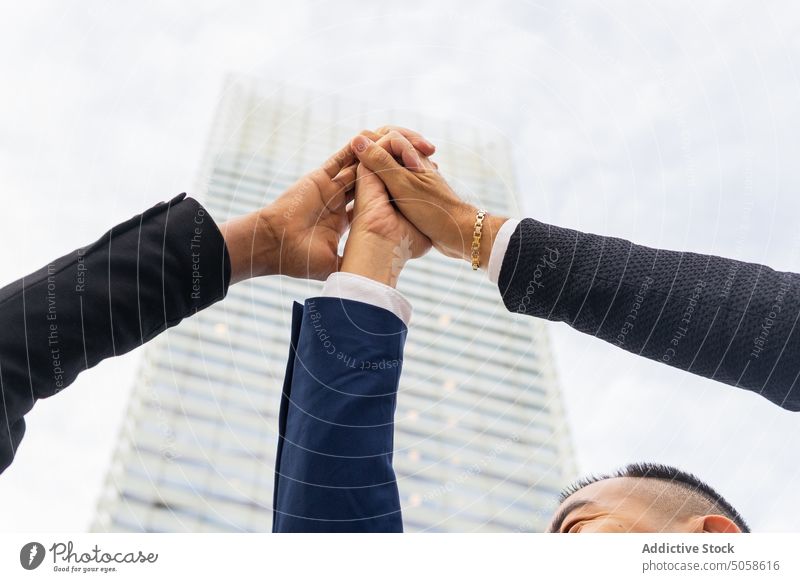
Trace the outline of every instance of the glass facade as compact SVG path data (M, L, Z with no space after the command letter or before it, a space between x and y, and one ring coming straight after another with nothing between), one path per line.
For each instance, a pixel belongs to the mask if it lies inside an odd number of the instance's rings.
M507 313L496 287L466 264L431 253L404 269L399 288L414 306L396 415L395 463L407 531L541 531L546 527L560 488L574 476L574 462L545 329L540 321ZM270 531L279 399L288 351L291 303L318 294L322 284L276 276L233 285L226 300L181 323L147 345L93 527L93 531ZM517 216L509 144L493 130L368 107L345 98L236 78L228 81L212 129L196 192L217 222L265 205L301 175L315 167L362 128L385 124L388 117L420 130L435 143L441 171L459 194L498 214Z

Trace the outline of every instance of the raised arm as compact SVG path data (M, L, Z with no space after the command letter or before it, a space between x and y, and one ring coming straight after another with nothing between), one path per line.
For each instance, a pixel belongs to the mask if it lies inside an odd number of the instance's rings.
M54 261L35 272L0 290L0 473L11 464L25 430L24 416L39 398L52 396L72 383L79 373L104 359L130 351L186 317L224 297L229 285L254 276L281 274L295 277L323 279L339 268L338 243L347 224L346 205L355 177L354 157L348 143L319 168L307 174L270 205L218 226L198 202L181 195L111 229L95 242ZM422 152L433 153L433 146L410 131L406 134Z
M653 249L616 238L588 234L524 219L513 229L505 254L498 248L499 286L506 307L513 312L560 321L628 351L668 365L760 394L782 408L800 411L800 389L797 385L800 368L800 274L777 272L765 266L708 255Z
M295 305L291 349L281 404L275 482L273 531L278 532L402 532L402 521L398 489L392 465L394 414L410 306L394 288L405 261L425 253L431 244L393 208L380 180L362 169L357 182L352 227L345 251L342 272L333 274L326 283L322 297L307 300L304 306Z
M307 300L304 306L295 303L291 351L280 408L279 443L276 457L273 524L274 532L402 532L399 496L392 464L394 415L397 389L402 363L406 329L403 321L387 309L337 296L340 284L357 286L362 283L335 273L326 285L325 295Z
M800 274L774 271L768 267L707 255L653 249L615 238L588 234L527 219L511 222L490 213L485 221L479 252L480 264L497 284L506 307L512 312L560 321L638 355L760 394L785 409L800 410ZM361 135L353 140L353 148L361 163L380 174L401 211L446 255L471 261L472 236L478 209L460 200L435 170L420 166L412 154L393 157ZM395 135L391 142L403 144L403 136Z
M226 293L230 276L230 264L223 238L213 221L200 204L181 195L114 227L95 242L53 261L44 267L0 290L0 472L10 465L25 431L24 416L40 398L52 396L70 385L80 373L108 357L128 352L184 318L222 298Z

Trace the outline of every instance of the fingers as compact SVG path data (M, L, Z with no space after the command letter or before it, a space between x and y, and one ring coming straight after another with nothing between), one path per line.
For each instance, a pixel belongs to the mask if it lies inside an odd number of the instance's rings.
M401 159L404 167L412 171L421 172L433 169L433 165L426 157L421 155L410 141L397 131L391 131L380 138L375 144L385 150L393 157ZM371 140L368 135L368 131L363 133L352 141L355 149L356 142L363 143L361 139ZM379 155L376 151L373 155L377 156ZM358 158L357 150L356 154Z
M382 181L375 173L371 171L362 164L358 164L356 172L356 196L361 196L366 193L368 199L385 199L387 202L389 198L385 185Z
M352 189L356 179L356 163L352 163L341 170L332 178L332 182L338 186L337 193L344 191L346 192Z
M369 130L362 130L360 134L381 146L395 157L401 159L405 167L413 171L419 172L438 169L438 165L434 162L430 161L427 156L431 155L435 150L435 146L429 142L416 132L396 126L382 126L377 132Z
M404 167L399 164L392 155L383 148L365 136L359 135L354 138L351 142L352 149L355 155L365 168L378 175L379 178L391 188L392 184L399 184L398 182L407 171Z
M425 154L418 149L413 142L400 132L394 130L383 133L377 133L370 130L362 130L359 135L367 137L389 152L396 158L402 158L404 167L405 166L413 171L424 171L424 166L430 166L421 161ZM421 156L417 154L424 154Z
M412 171L424 171L425 168L422 161L422 158L413 145L413 144L398 132L392 131L381 138L376 144L391 152L396 158L400 158L406 168Z
M421 154L403 135L396 131L392 131L383 136L377 143L392 153L396 158L400 158L407 169L417 172L423 172L435 169L433 163L427 157Z
M382 136L394 131L406 138L411 144L425 156L429 156L433 154L436 149L434 145L417 132L399 126L387 125L379 128L376 133ZM378 141L373 138L372 137L373 141Z
M377 175L366 168L363 164L359 164L357 170L356 189L354 203L354 216L356 219L370 208L376 205L389 204L389 196L384 184Z
M360 132L360 135L367 137L371 140L376 142L380 140L380 138L385 134L378 133L374 131L366 129Z
M310 179L316 183L319 189L323 194L323 199L327 208L332 211L337 211L350 200L352 200L353 192L356 179L356 163L353 163L343 169L331 179L326 176L324 177L321 169L316 170L310 174ZM327 184L328 179L334 187L333 189L329 188Z
M435 146L420 134L412 130L397 126L386 125L375 131L365 130L360 133L374 142L379 142L382 138L392 135L391 141L383 142L398 148L392 153L397 157L402 157L402 151L408 148L406 144L410 144L424 156L431 156L435 151ZM334 179L344 169L355 163L354 149L348 143L322 164L322 169L330 179ZM411 162L413 167L417 169L418 165L411 157L412 152L409 151L406 155ZM339 178L336 182L343 183ZM352 185L348 184L346 189Z
M341 170L354 163L355 159L351 145L347 144L327 160L323 164L321 168L327 174L328 178L334 179Z

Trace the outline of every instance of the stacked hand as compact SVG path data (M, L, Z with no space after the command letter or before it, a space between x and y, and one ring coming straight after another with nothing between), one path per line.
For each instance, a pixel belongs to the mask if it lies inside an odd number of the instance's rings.
M403 128L383 127L376 132L364 131L317 169L302 178L273 203L263 209L227 222L221 227L231 259L232 283L254 276L281 274L299 278L321 279L338 270L356 273L393 286L406 260L424 255L432 245L446 255L469 260L476 209L455 194L428 158L436 148L417 133ZM481 249L481 265L487 264L494 235L504 219L490 216L485 221ZM349 227L350 233L343 258L338 255L339 240Z
M476 216L478 209L462 200L456 195L438 171L436 166L419 153L403 133L407 131L396 127L387 133L376 143L363 134L355 137L351 144L360 163L381 177L400 211L423 233L430 238L435 248L447 256L471 261L471 247ZM485 220L480 250L482 266L487 264L496 232L506 219L490 215Z
M359 164L357 168L357 177L350 233L346 246L341 270L368 277L390 286L395 287L401 270L409 259L420 257L430 249L431 242L392 205L389 195L384 184L377 175Z

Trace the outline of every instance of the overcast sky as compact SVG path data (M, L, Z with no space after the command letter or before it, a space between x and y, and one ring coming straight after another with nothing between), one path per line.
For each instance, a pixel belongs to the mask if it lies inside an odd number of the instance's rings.
M286 2L85 2L5 2L0 26L0 180L1 284L9 283L59 255L95 239L109 227L156 203L194 186L207 134L226 73L238 72L415 110L430 117L452 116L498 127L513 144L523 214L556 224L624 237L651 246L720 254L797 272L800 267L800 137L800 6L792 2L671 1L617 2L493 2L474 9L462 1L380 3L344 1ZM554 323L549 325L581 472L604 471L633 460L659 460L699 473L733 502L758 531L795 531L800 498L800 416L780 410L760 397L649 362ZM117 435L139 356L135 353L97 366L56 398L40 402L28 417L28 433L11 468L0 479L0 531L81 531L88 527Z

